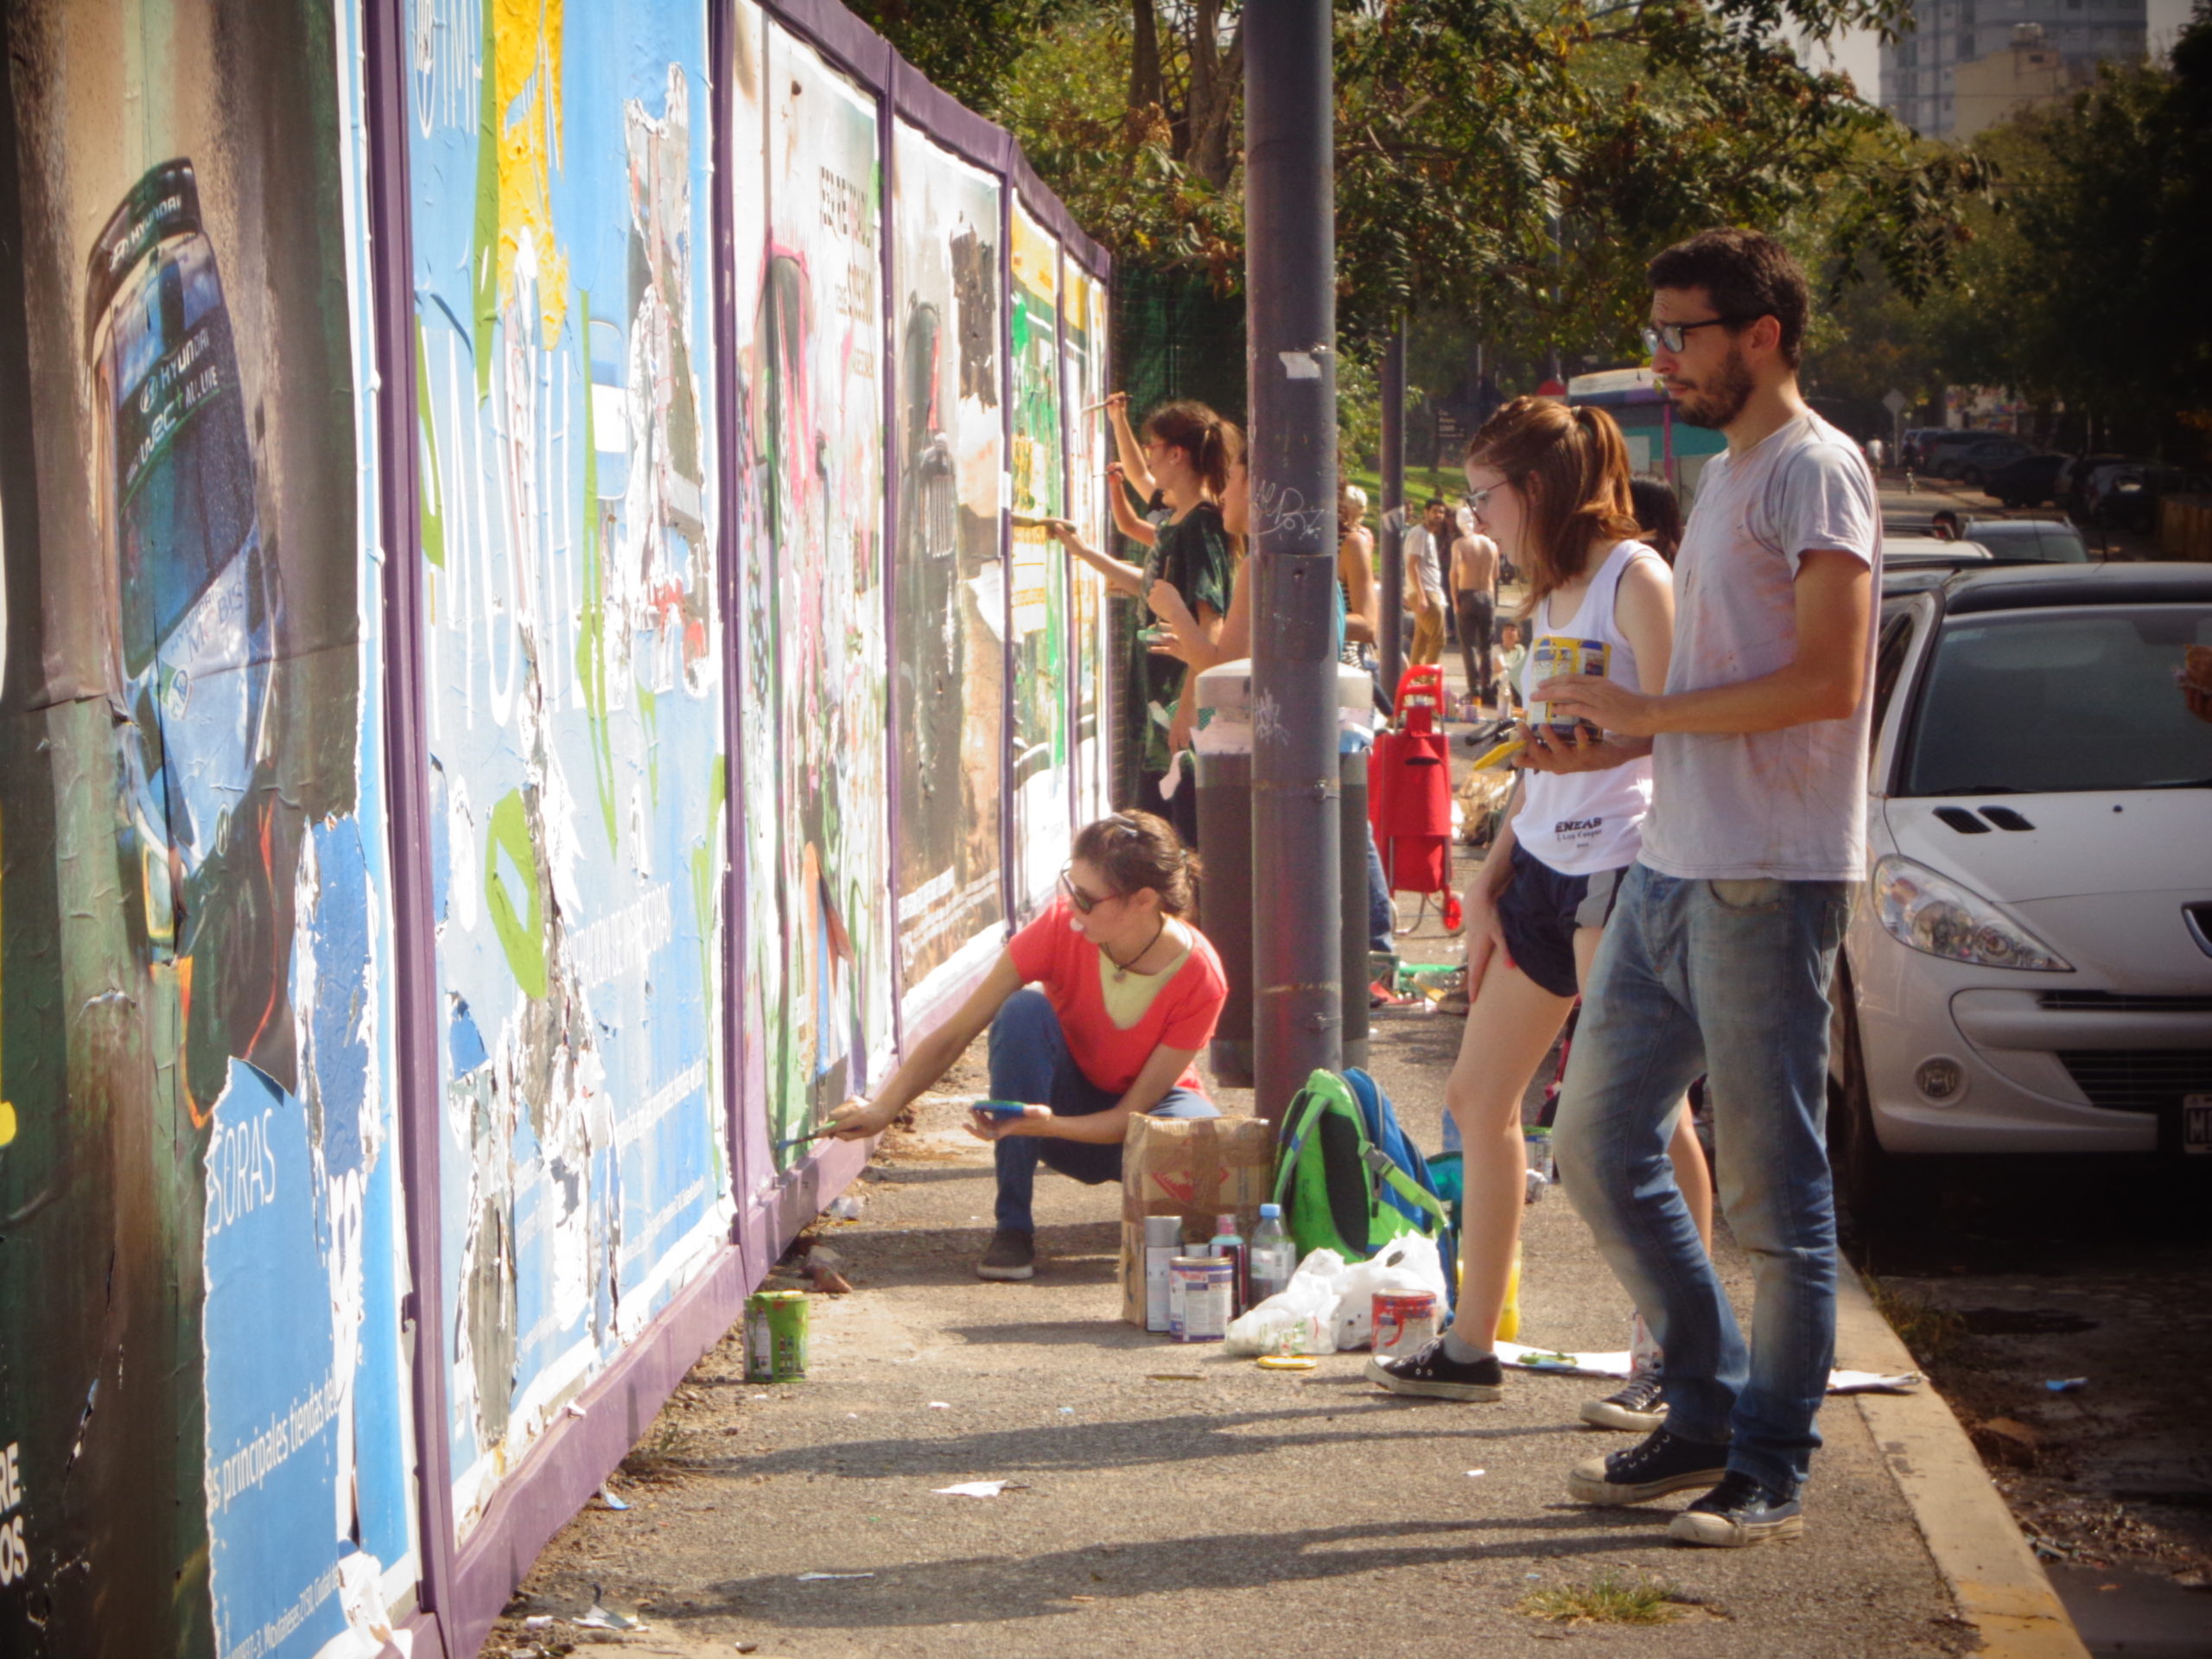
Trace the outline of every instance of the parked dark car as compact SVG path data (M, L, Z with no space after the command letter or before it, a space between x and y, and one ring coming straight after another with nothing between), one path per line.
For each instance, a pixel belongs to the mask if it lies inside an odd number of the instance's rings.
M2164 495L2177 493L2201 493L2212 489L2212 480L2202 474L2173 467L2145 465L2117 468L2094 504L2094 521L2101 525L2148 536L2156 530L2159 515L2158 502Z
M1959 429L1939 434L1927 442L1927 460L1922 470L1930 477L1949 479L1961 478L1968 454L1996 443L2016 447L2004 460L2031 452L2032 447L2009 434L1986 429Z
M2147 465L2155 464L2117 452L2101 452L2075 456L2060 469L2054 484L2055 499L2079 522L2083 521L2089 501L2090 478L2101 467L2118 463Z
M2025 454L1996 469L1987 476L1982 487L2009 509L2038 506L2057 499L2059 474L2070 458L2060 452Z
M2079 531L2069 522L2049 518L1991 518L1972 516L1963 527L1966 538L1986 548L1992 558L2002 562L2033 562L2056 563L2089 563L2089 556Z
M2035 453L2034 446L2018 438L2007 436L1986 440L1949 450L1945 456L1948 474L1970 487L1980 488L1995 472L2016 461Z

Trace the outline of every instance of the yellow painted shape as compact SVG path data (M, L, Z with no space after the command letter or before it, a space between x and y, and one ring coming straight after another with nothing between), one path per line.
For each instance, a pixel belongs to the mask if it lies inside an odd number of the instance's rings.
M550 351L556 346L564 323L568 296L567 260L554 236L550 197L550 172L560 161L562 146L564 0L495 0L493 76L498 132L499 233L495 290L502 305L511 297L518 254L526 238L533 252L543 347Z
M0 1099L0 1147L4 1147L11 1143L16 1137L17 1128L16 1114L11 1103Z

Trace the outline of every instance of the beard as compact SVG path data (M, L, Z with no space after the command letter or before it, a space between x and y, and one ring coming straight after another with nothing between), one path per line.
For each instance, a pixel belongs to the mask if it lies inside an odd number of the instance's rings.
M1754 379L1738 347L1732 344L1726 358L1707 382L1675 394L1678 410L1686 423L1702 429L1724 429L1742 413L1755 389Z

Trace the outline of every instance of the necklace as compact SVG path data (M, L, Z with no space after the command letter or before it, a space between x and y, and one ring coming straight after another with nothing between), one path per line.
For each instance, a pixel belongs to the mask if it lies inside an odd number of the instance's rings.
M1155 932L1144 948L1135 954L1126 965L1115 961L1110 951L1101 949L1113 966L1115 982L1118 983L1124 981L1138 963L1147 956L1164 934L1167 918L1164 914Z

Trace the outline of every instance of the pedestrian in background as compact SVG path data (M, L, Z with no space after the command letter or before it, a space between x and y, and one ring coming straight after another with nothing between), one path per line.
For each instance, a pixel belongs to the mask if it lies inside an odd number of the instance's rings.
M1833 1357L1836 1262L1832 1187L1824 1141L1830 977L1866 855L1864 817L1881 524L1873 480L1856 445L1806 405L1796 378L1810 304L1803 273L1780 243L1746 230L1704 232L1653 259L1647 346L1682 419L1726 434L1728 448L1704 467L1678 559L1679 607L1665 692L1654 696L1612 677L1554 677L1532 690L1554 712L1653 743L1653 798L1639 853L1595 959L1553 1136L1561 1182L1662 1348L1667 1422L1635 1447L1575 1468L1568 1491L1585 1503L1637 1503L1676 1491L1708 1488L1669 1524L1670 1535L1696 1545L1746 1545L1802 1531L1801 1501ZM1728 1221L1755 1270L1754 1339L1747 1344L1667 1160L1668 1129L1685 1089L1706 1072ZM1531 767L1562 770L1608 764L1611 738L1594 752L1529 751Z
M1470 698L1478 702L1491 696L1492 658L1498 563L1498 545L1482 531L1470 510L1461 509L1452 557L1451 579L1464 670ZM1501 708L1493 711L1502 716L1506 711Z
M1672 569L1681 544L1684 522L1679 499L1672 487L1657 480L1637 479L1631 481L1630 493L1633 513L1642 531L1642 537Z
M1420 666L1440 662L1445 635L1445 598L1441 562L1450 532L1448 505L1440 497L1427 502L1421 524L1407 528L1404 538L1403 606L1414 622L1407 658L1408 666Z

